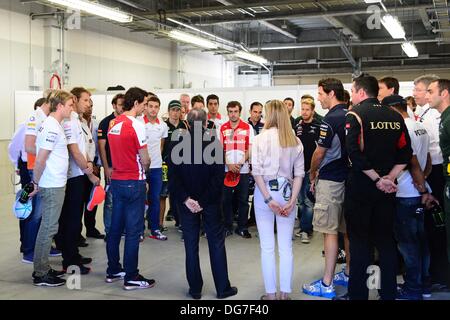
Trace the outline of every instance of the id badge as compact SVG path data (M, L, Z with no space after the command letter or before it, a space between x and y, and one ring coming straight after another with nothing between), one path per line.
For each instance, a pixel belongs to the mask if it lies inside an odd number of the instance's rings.
M447 166L447 175L449 175L450 177L450 163L448 163Z
M277 179L274 179L269 181L269 186L271 191L277 191L279 190L279 186L278 181Z

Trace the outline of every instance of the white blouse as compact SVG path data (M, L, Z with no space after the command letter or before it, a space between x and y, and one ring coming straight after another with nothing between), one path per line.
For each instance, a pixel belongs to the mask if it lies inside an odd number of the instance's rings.
M269 129L263 130L260 134L256 136L252 144L251 153L252 175L263 176L265 182L279 177L284 177L291 180L295 177L299 177L303 178L305 174L304 169L303 145L298 138L299 144L294 147L282 148L279 143L278 129L274 127Z

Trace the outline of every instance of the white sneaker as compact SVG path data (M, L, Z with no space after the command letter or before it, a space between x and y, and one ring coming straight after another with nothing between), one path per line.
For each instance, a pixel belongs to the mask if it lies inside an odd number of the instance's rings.
M305 244L309 244L310 242L310 238L308 234L309 233L303 232L301 232L300 237L301 242Z

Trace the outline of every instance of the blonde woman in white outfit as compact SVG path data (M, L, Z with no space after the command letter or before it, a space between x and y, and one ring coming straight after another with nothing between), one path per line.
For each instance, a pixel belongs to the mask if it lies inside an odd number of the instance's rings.
M297 209L296 204L296 198L300 189L304 174L304 168L303 147L299 139L295 136L290 123L288 111L282 101L272 100L265 105L265 124L262 133L256 137L252 145L252 173L256 182L255 195L255 213L261 249L261 262L266 294L261 297L262 300L287 300L291 291L293 268L292 237ZM274 224L275 219L277 226L278 254L279 252L280 293L277 295L277 285Z

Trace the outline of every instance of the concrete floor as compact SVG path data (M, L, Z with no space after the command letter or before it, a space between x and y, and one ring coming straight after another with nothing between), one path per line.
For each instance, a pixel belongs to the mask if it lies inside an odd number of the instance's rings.
M18 221L11 212L12 196L0 196L0 253L0 299L80 299L84 300L99 299L146 299L175 300L190 299L185 295L188 289L184 266L184 248L173 222L168 222L168 241L159 241L147 238L141 245L139 261L140 273L156 280L156 287L146 290L126 291L122 289L122 282L107 284L104 279L107 262L104 240L88 239L89 247L80 249L81 255L93 258L92 273L81 277L81 290L69 290L65 286L54 288L33 287L31 277L32 265L22 263L19 251L19 236ZM258 299L264 292L260 263L259 246L255 226L249 230L253 235L252 239L244 239L236 235L227 238L226 243L229 273L231 284L238 287L239 294L229 299L250 300ZM310 244L301 244L298 238L293 242L295 258L292 299L296 300L319 299L300 293L301 284L320 278L323 269L322 246L322 238L317 233ZM203 299L215 299L215 291L210 268L206 239L201 237L201 264L204 282ZM49 258L54 269L61 269L61 257ZM103 230L101 209L97 214L97 227ZM433 299L450 299L450 293L433 295ZM345 293L345 288L337 287L337 294ZM376 292L371 291L371 298L376 298ZM341 266L339 264L335 270L340 271Z

